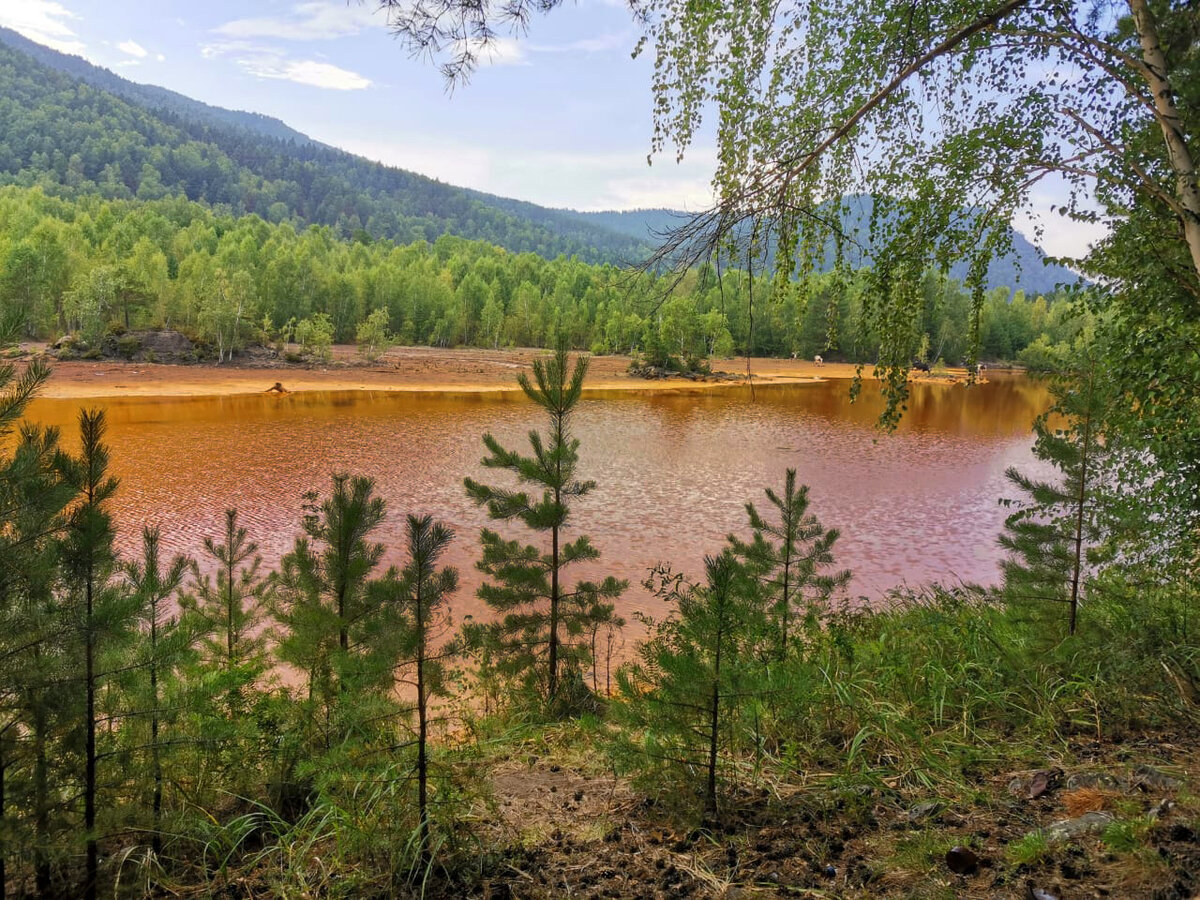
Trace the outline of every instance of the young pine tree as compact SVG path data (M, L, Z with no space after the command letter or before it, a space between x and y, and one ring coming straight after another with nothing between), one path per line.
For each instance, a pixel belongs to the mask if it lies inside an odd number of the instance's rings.
M776 633L775 654L781 659L787 656L796 618L810 617L827 604L833 593L850 582L851 574L848 570L828 572L834 561L832 549L840 535L839 530L823 528L815 515L809 514L808 485L796 485L796 469L786 470L784 490L781 496L768 487L765 491L766 497L778 514L778 522L768 522L750 501L745 505L754 538L748 543L729 535L731 547L759 577L765 589L771 628Z
M639 646L635 662L618 670L618 689L625 702L620 708L629 725L617 745L648 775L670 770L684 781L694 772L704 772L704 810L711 816L717 809L719 767L738 752L737 725L742 709L758 695L764 678L760 650L768 630L760 588L750 569L728 548L722 554L705 558L706 584L689 586L678 576L660 573L656 593L675 607L665 621L649 622L649 637ZM632 745L630 735L638 735L639 745Z
M205 551L217 570L215 579L201 573L197 562L191 565L193 579L189 593L181 601L203 624L207 636L204 641L205 659L208 664L223 671L230 681L226 689L229 710L232 714L240 705L241 691L265 670L265 638L259 631L270 590L269 580L260 573L262 561L257 544L249 539L246 529L238 524L238 511L230 508L225 514L225 528L219 543L212 536L204 539Z
M67 481L75 491L77 500L69 513L63 549L63 568L69 614L76 633L77 653L82 666L76 683L82 686L84 710L81 725L84 749L84 774L82 790L86 852L84 896L87 900L97 897L99 870L97 819L99 789L97 736L99 723L97 703L109 673L104 666L110 661L115 669L124 665L119 661L109 659L108 650L123 643L133 623L136 607L130 596L113 581L118 562L114 544L115 531L107 508L119 482L108 474L108 449L103 442L106 421L102 411L82 411L79 418L81 450L67 470Z
M1056 402L1050 411L1035 422L1034 456L1056 468L1059 477L1048 480L1032 478L1011 467L1006 473L1009 480L1024 493L1026 499L1016 502L1019 508L1008 517L999 541L1009 555L1002 565L1005 595L1009 601L1033 609L1038 616L1051 602L1067 605L1067 630L1073 635L1077 628L1078 610L1086 589L1089 547L1096 544L1100 536L1096 497L1103 479L1103 463L1110 450L1105 443L1103 394L1093 360L1071 375L1060 377L1052 387Z
M588 365L585 357L578 357L570 374L567 349L562 343L551 357L534 361L532 382L523 372L517 380L525 395L546 412L549 428L546 434L530 431L530 456L506 449L489 433L482 438L489 454L482 461L485 467L508 471L523 489L512 490L483 484L469 478L464 480L468 495L498 522L516 521L544 538L541 546L505 538L490 529L481 530L482 557L477 567L491 578L479 588L479 597L504 617L490 629L505 673L519 677L553 709L571 705L576 698L561 696L565 666L576 680L588 661L585 636L593 624L613 621L616 601L628 584L611 576L598 583L582 581L569 588L564 581L564 570L575 563L599 559L599 552L585 535L566 541L572 501L593 491L596 482L576 479L579 442L570 432L570 418L579 400Z
M62 753L55 752L55 740L77 715L67 650L72 629L55 592L58 585L63 514L74 497L74 489L63 477L70 460L58 446L57 430L22 427L11 456L0 456L0 699L0 846L0 898L7 875L6 865L12 848L24 848L33 864L35 893L40 897L52 897L52 852L60 802L55 786L63 774ZM11 367L0 369L0 439L6 443L38 381L28 373L9 389L13 375Z
M145 526L142 535L142 562L128 562L123 566L128 588L136 602L144 632L142 662L147 678L145 703L139 718L148 717L151 778L152 849L157 856L162 851L163 760L164 744L160 733L163 725L162 682L173 675L194 640L190 627L181 623L179 617L171 613L170 602L179 590L190 562L179 554L164 569L161 559L161 535L158 528Z
M275 577L273 611L278 627L278 654L281 660L304 673L311 722L323 731L317 743L327 749L345 737L347 724L334 721L340 714L353 715L370 693L381 694L391 683L391 661L387 652L386 630L380 621L383 604L371 576L383 555L383 546L369 539L385 518L385 501L375 496L373 479L339 474L332 477L332 494L322 501L315 493L306 494L305 535L296 540L293 551L284 557Z
M397 599L403 605L408 638L401 652L400 666L410 670L411 676L400 681L415 690L418 808L420 855L423 863L428 863L431 851L428 789L430 700L451 697L445 662L452 650L444 648L436 649L431 643L448 634L450 622L446 603L458 586L458 572L452 567L438 568L438 563L453 538L453 531L429 517L408 515L406 525L406 538L408 561L399 576Z

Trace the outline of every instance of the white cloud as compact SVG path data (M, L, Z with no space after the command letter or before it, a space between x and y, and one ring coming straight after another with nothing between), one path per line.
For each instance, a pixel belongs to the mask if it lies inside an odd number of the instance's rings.
M148 51L132 40L128 40L117 45L117 49L129 55L140 59L144 58L148 55Z
M16 31L30 39L64 53L82 54L86 47L67 23L78 17L61 4L52 0L0 0L0 24Z
M1042 181L1031 194L1025 208L1019 211L1012 221L1013 227L1050 256L1081 258L1087 255L1091 247L1110 232L1110 226L1102 221L1093 223L1076 221L1058 211L1070 202L1070 189L1060 178L1052 177ZM1099 207L1089 197L1081 197L1081 208L1098 213Z
M358 73L327 62L291 59L285 52L275 47L243 41L233 41L202 46L200 51L203 58L212 59L227 55L240 67L251 75L260 78L291 81L296 83L325 89L346 91L365 89L372 84L370 79Z
M282 60L277 64L261 61L255 65L246 66L247 70L259 77L293 81L300 84L335 90L360 90L369 87L371 83L370 79L352 71L344 69L332 64L310 60Z
M486 46L477 51L480 64L484 66L526 66L530 64L526 55L524 46L514 38L495 38Z
M165 61L166 59L165 55L159 52L156 56L156 60L161 63Z
M386 21L377 15L373 8L339 0L318 1L295 4L289 16L260 17L246 18L229 21L213 30L218 34L235 39L269 38L279 40L306 41L332 39L356 34L368 27L382 25Z

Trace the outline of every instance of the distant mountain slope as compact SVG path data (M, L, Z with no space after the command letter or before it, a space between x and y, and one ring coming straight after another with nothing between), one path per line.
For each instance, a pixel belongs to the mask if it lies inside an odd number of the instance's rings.
M411 172L379 164L320 143L272 117L211 106L160 87L137 84L86 61L39 45L8 29L0 28L0 183L37 184L66 192L94 192L111 197L159 197L176 193L239 213L255 213L269 220L333 226L345 238L361 232L405 243L450 234L488 241L514 252L532 251L546 258L573 254L588 262L630 263L645 259L661 234L680 224L687 216L668 209L592 212L556 209L449 185ZM1018 232L1013 234L1014 252L991 263L988 286L1022 287L1027 293L1048 293L1059 283L1074 283L1078 276L1059 265L1043 265L1044 255ZM847 231L863 230L870 201L861 197L857 213L846 221ZM950 273L963 279L966 265L958 265Z
M162 110L197 123L244 129L266 137L303 144L315 143L312 139L275 118L258 113L226 109L210 105L162 87L136 83L76 56L64 54L30 40L8 28L0 27L0 42L31 57L37 62L152 110Z
M1081 276L1062 265L1047 262L1046 255L1019 232L1011 230L1012 252L991 262L988 272L988 288L1007 287L1024 290L1029 295L1053 293L1058 285L1076 284ZM655 243L662 234L687 220L686 213L660 208L626 211L574 212L582 219L640 240ZM843 217L843 229L848 235L861 237L865 242L872 204L869 196L850 197L851 213ZM950 275L961 281L967 277L967 263L961 262L951 267ZM869 261L869 253L855 253L852 249L847 253L852 265L862 265ZM824 268L832 267L833 253L830 247Z
M233 213L255 213L269 220L333 226L345 237L364 230L372 237L387 237L403 243L450 234L488 241L514 252L531 251L549 259L564 253L592 262L640 259L649 251L648 244L563 213L458 188L410 172L388 167L309 140L280 139L263 133L262 122L240 118L233 126L199 103L181 112L149 106L158 95L142 94L133 102L65 71L87 66L90 78L99 79L93 66L42 47L38 54L55 65L44 65L0 40L0 181L41 185L70 193L93 192L110 197L157 197L181 192L189 199L229 208Z

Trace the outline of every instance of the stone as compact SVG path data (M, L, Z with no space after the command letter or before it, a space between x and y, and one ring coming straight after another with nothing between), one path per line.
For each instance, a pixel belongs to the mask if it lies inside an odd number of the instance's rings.
M1076 772L1066 778L1065 786L1069 790L1075 790L1083 788L1091 788L1101 790L1117 790L1123 787L1120 779L1108 773L1095 771Z
M1168 775L1148 765L1141 765L1136 768L1131 779L1131 784L1142 789L1165 790L1169 791L1178 789L1183 784L1181 780Z
M934 816L942 810L942 805L940 801L934 800L930 800L918 804L909 809L907 813L908 820L915 823Z
M1048 841L1052 842L1066 840L1101 831L1115 819L1112 814L1100 811L1086 813L1073 819L1063 820L1053 823L1045 829L1045 834Z

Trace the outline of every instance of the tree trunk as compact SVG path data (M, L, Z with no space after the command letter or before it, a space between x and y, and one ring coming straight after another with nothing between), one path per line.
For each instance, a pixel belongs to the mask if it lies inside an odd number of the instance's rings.
M96 900L98 885L98 848L95 833L97 776L96 765L96 734L95 705L96 699L94 629L93 615L94 593L93 576L90 563L85 585L86 597L85 642L86 728L85 751L85 793L86 881L84 893L85 900Z
M552 530L552 576L550 606L549 663L549 673L548 690L550 703L553 704L556 698L558 685L558 625L559 603L559 526L554 526ZM558 493L556 489L556 504L558 501Z
M226 549L228 556L226 563L226 574L227 580L225 601L227 622L226 627L226 647L227 651L226 666L227 671L234 667L235 649L234 632L235 628L234 617L234 589L233 585L234 571L234 533L232 520L228 520Z
M709 751L705 807L708 814L716 816L716 778L719 737L720 689L720 675L722 656L723 633L721 628L717 635L715 654L710 719Z
M51 869L47 851L49 839L49 811L48 764L46 752L46 738L47 724L43 713L37 712L33 718L35 761L34 759L34 849L35 887L38 896L47 900L53 897L51 885Z
M426 642L425 615L421 593L418 586L416 602L418 637L417 682L417 699L419 726L418 741L418 796L420 853L422 863L427 865L429 861L430 849L427 795L427 701L425 679Z
M1176 211L1180 219L1195 271L1200 278L1200 188L1195 163L1185 138L1186 133L1176 105L1167 62L1159 40L1157 25L1147 0L1128 0L1142 50L1146 77L1166 147L1170 165L1176 177L1179 207Z
M1074 541L1075 547L1073 566L1069 618L1069 633L1074 635L1076 631L1078 606L1082 564L1083 531L1092 425L1092 393L1094 386L1094 370L1089 374L1088 389L1088 405L1083 425L1084 429L1082 439Z
M161 854L162 771L159 741L159 706L157 652L157 603L152 608L151 631L151 649L152 657L150 665L151 705L151 743L153 778L152 814L154 831L152 839L152 849L156 856Z

